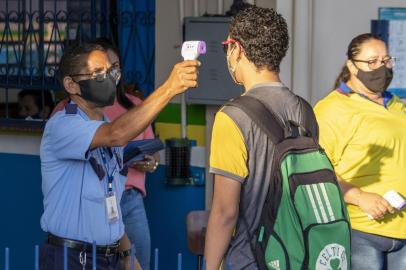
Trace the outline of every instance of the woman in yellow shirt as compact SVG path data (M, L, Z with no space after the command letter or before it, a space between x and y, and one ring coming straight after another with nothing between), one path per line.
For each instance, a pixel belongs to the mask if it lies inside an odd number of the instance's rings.
M406 269L406 214L402 207L402 203L394 207L383 197L386 193L392 190L404 197L406 196L406 108L399 98L386 91L393 77L392 69L396 59L388 55L384 40L370 33L360 35L354 38L349 45L347 53L348 58L336 82L335 89L315 106L315 112L320 131L320 143L330 158L336 171L348 208L353 230L352 235L352 269L359 270L366 269L370 270L379 269Z

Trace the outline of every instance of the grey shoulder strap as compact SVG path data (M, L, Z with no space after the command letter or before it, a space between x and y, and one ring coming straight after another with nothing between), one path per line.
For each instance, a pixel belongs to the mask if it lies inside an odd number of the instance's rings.
M244 95L236 98L225 104L225 106L233 106L238 108L245 112L251 119L254 122L264 131L274 144L277 144L282 141L285 137L285 130L284 126L280 121L274 114L274 113L267 109L263 103L257 99L253 97Z

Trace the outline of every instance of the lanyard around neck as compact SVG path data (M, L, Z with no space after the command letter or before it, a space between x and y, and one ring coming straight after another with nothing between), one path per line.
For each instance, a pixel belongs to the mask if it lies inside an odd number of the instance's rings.
M118 163L117 157L116 157L114 149L113 150L108 149L110 152L111 154L110 156L115 159L115 164L110 173L109 168L109 164L107 161L105 152L105 148L100 148L100 150L103 162L106 172L107 176L108 188L108 192L109 194L113 191L112 186L112 184L114 180L114 175L117 170ZM111 153L111 152L114 152L114 153Z

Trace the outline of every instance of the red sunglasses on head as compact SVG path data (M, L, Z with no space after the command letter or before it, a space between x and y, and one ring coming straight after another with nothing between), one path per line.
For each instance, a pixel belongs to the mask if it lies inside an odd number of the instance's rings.
M244 51L239 41L233 39L229 39L225 41L224 41L221 43L223 48L224 53L227 54L228 48L229 45L234 43L238 44L238 46L242 49L240 50Z

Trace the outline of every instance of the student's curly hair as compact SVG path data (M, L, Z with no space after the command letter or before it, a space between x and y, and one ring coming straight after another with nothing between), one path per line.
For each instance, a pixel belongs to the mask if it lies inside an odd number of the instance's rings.
M245 52L245 54L249 61L253 62L258 69L262 69L266 68L271 71L279 72L280 68L280 64L286 53L289 46L289 37L286 20L273 9L264 8L250 5L239 12L232 18L229 32L232 39L238 40Z

